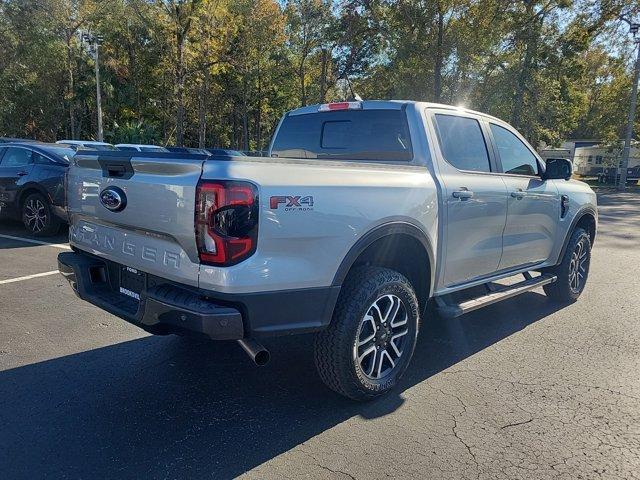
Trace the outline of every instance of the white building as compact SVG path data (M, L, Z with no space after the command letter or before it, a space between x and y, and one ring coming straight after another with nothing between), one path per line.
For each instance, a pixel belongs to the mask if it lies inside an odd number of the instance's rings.
M622 152L623 148L622 143L614 146L608 145L603 145L599 140L584 139L570 140L563 143L561 148L546 148L540 152L543 159L554 158L567 158L573 162L573 169L576 174L583 176L594 176L604 172L604 168L615 167L619 167L622 159ZM640 165L640 142L632 142L628 167L631 168Z

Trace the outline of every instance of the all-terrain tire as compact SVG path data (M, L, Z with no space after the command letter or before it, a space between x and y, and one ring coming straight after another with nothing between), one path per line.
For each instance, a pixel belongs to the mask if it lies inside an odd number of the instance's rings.
M419 328L419 312L418 301L412 285L404 276L394 270L378 267L359 267L348 275L342 288L331 323L327 329L317 334L315 341L314 356L317 370L324 383L330 388L340 394L352 399L362 401L371 399L386 393L394 387L408 366L414 351ZM406 340L402 340L402 354L396 361L387 374L376 379L371 378L363 371L361 363L356 357L364 317L370 313L374 303L384 298L394 298L402 301L397 308L403 308L406 313L407 327Z
M568 303L576 301L582 292L586 283L589 271L591 252L591 241L588 233L583 228L576 228L572 233L563 257L561 263L552 268L546 269L544 273L552 274L557 276L556 282L544 286L543 288L547 296L556 302Z

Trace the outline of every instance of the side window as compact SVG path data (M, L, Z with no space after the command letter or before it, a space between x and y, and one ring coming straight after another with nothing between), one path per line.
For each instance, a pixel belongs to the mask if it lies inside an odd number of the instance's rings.
M46 165L51 164L51 161L47 158L40 154L34 152L33 155L33 163L38 164Z
M2 163L2 158L6 150L6 147L0 147L0 166Z
M436 129L442 153L448 163L460 170L486 172L491 171L488 153L486 145L479 122L475 119L445 114L435 114Z
M27 165L32 163L32 156L33 152L25 148L9 147L2 158L2 167L13 167Z
M534 176L538 174L538 164L535 156L518 137L508 130L491 122L490 127L498 150L504 173Z

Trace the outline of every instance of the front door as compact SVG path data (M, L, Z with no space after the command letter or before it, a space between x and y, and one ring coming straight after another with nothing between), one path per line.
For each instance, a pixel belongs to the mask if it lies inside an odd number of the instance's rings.
M497 152L508 194L507 219L503 239L503 252L499 267L501 270L544 262L548 259L554 246L557 233L557 226L560 216L560 197L556 186L553 182L543 180L540 175L540 168L537 158L530 148L512 130L494 123L490 123L490 129Z
M505 184L495 170L495 164L488 148L480 121L472 115L435 112L432 119L440 147L438 166L443 188L444 203L446 210L444 247L444 286L448 287L493 274L497 270L502 252L502 235L506 220L507 196Z
M9 206L13 208L18 208L15 204L17 198L17 194L22 185L27 182L33 167L32 150L22 147L7 147L4 153L0 159L0 208L4 209L5 207Z

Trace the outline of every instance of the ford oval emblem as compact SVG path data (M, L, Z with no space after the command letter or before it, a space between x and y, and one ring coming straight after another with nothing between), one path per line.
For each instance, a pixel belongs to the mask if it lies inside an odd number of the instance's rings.
M126 196L123 190L117 187L109 187L102 190L99 196L100 201L104 207L111 211L116 212L123 210L126 206Z

